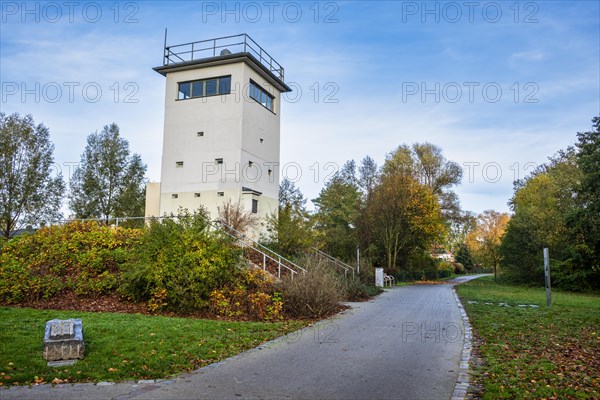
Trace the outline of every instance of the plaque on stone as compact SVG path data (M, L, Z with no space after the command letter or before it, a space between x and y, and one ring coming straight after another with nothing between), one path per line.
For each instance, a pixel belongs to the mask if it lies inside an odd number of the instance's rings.
M83 338L82 323L81 319L76 319L62 320L54 319L46 323L43 351L43 357L48 361L68 360L81 359L84 357L85 344Z

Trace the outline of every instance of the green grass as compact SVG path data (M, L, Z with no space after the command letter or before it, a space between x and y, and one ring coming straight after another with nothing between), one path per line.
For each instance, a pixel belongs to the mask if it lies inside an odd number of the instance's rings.
M517 287L493 282L493 277L484 277L458 286L457 290L466 309L475 332L484 340L479 349L485 363L475 371L475 377L484 387L483 399L512 398L600 398L600 296L553 291L553 304L551 308L546 307L545 289ZM518 307L519 304L535 304L540 308ZM499 307L497 303L507 303L511 307ZM478 301L470 305L468 301Z
M192 370L236 354L306 325L308 322L290 321L277 323L247 322L235 322L110 313L97 313L70 311L39 310L20 308L0 307L0 384L5 386L38 382L53 382L112 381L167 378L184 371ZM43 335L46 321L53 319L82 318L86 346L85 357L72 366L56 368L48 367L42 356Z

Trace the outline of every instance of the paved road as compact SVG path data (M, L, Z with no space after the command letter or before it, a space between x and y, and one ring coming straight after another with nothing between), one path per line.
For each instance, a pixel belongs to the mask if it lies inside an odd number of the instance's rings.
M373 300L363 303L352 303L352 309L332 318L234 357L179 377L173 381L145 384L124 383L108 386L100 386L91 384L69 385L54 388L44 385L31 388L15 388L0 392L0 398L87 399L103 398L128 399L369 399L450 399L458 376L460 358L463 346L463 324L451 285L428 285L392 288ZM475 278L476 276L459 277L460 282Z

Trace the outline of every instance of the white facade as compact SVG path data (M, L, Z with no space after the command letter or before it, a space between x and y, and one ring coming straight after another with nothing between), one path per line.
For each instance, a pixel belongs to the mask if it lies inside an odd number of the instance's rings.
M247 212L256 212L261 218L276 212L278 208L281 92L291 90L278 77L268 71L253 57L246 52L217 57L206 58L191 62L169 64L154 69L166 77L164 128L160 190L156 186L147 188L146 215L154 217L157 209L160 216L178 213L180 207L193 211L202 205L210 212L212 218L218 218L218 210L226 201L239 202ZM179 83L231 76L231 93L210 96L179 99ZM273 96L272 111L249 96L249 90L251 80Z

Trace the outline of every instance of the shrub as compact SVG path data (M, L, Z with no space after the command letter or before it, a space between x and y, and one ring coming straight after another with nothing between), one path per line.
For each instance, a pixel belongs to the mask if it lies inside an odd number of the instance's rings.
M283 302L280 294L275 287L275 279L270 275L262 270L255 268L244 268L239 271L236 281L224 288L213 290L210 295L210 307L211 311L218 315L226 317L244 317L259 320L268 320L272 321L282 319Z
M191 214L185 210L181 210L178 218L166 219L161 222L152 221L124 272L120 292L137 301L148 301L151 308L188 311L194 309L202 309L208 305L211 292L227 285L235 279L240 262L240 252L229 240L210 229L210 221L206 211L201 209Z
M418 250L412 253L409 257L409 271L412 272L412 276L422 280L436 279L438 276L437 272L438 270L438 261L432 257L426 252Z
M443 260L444 261L439 262L438 267L438 277L441 278L450 277L454 272L455 274L455 266L451 262Z
M377 287L372 284L366 284L362 279L362 277L358 277L349 277L344 279L346 296L346 301L357 301L366 300L370 298L383 292L382 289ZM373 283L374 281L374 271L373 273ZM362 269L361 274L362 276Z
M284 278L283 287L284 310L290 317L307 318L320 318L335 312L338 308L340 302L344 300L345 294L345 286L340 276L334 271L323 261L314 257L306 256L301 264L307 269L307 273L300 273L293 276L289 275Z
M126 255L142 234L141 230L119 228L103 226L95 222L73 222L65 225L41 228L32 234L19 236L8 241L0 252L0 301L7 303L27 302L51 298L63 289L71 289L81 296L97 296L118 287L120 269L126 261Z
M552 286L569 291L578 292L592 291L599 286L600 278L600 271L591 267L589 270L582 270L577 266L581 265L580 260L570 258L564 261L559 261L551 260L550 271L552 283ZM537 285L543 285L545 281L537 281Z
M454 272L457 274L462 274L466 273L466 270L462 263L456 262L452 263L452 264L454 268Z

